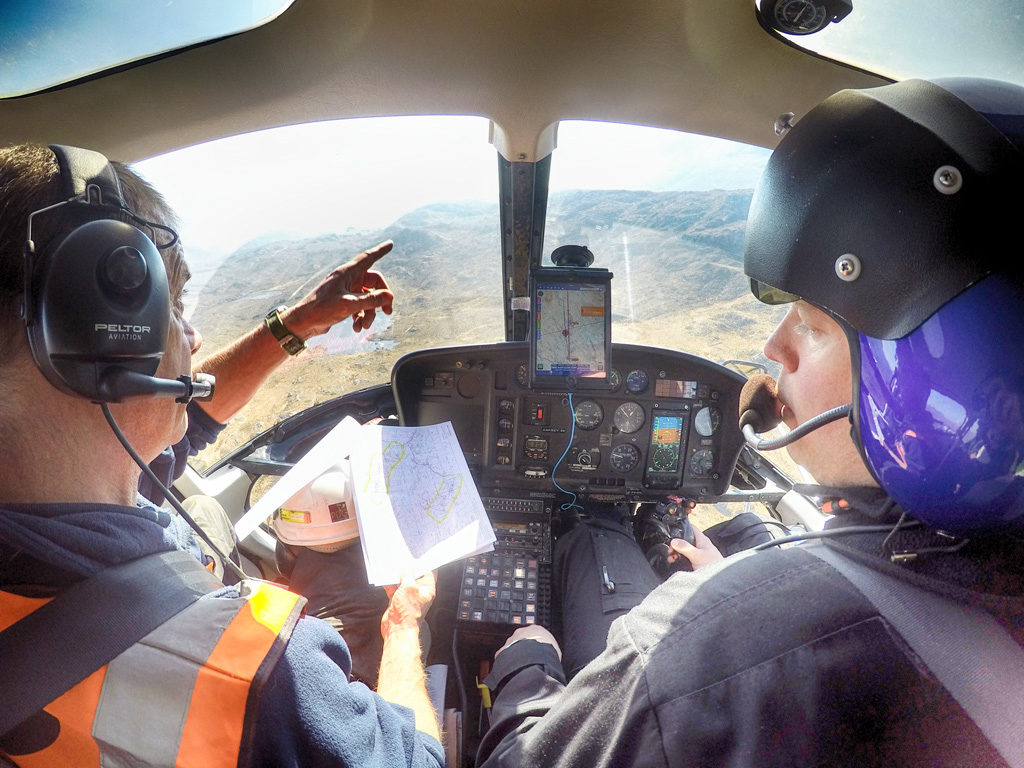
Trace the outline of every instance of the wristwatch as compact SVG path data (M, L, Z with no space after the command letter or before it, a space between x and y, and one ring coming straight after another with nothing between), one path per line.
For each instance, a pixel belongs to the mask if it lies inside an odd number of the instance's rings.
M270 332L288 354L295 355L307 348L305 342L287 329L279 314L288 308L283 305L270 310L265 318L265 323Z

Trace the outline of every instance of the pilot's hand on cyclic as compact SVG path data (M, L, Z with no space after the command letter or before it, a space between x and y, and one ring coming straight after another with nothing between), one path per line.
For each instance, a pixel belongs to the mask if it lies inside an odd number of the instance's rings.
M562 653L559 645L553 634L543 627L538 625L526 625L515 630L506 641L495 653L495 659L503 651L520 640L530 639L549 644L553 646L560 661L562 657Z
M368 249L332 271L308 294L291 309L287 325L292 332L306 338L327 332L331 327L351 316L353 331L358 332L372 326L378 309L390 315L393 308L394 295L381 273L369 268L393 249L394 242L388 240Z
M404 576L399 584L384 586L389 599L389 605L381 620L381 634L386 640L391 629L417 627L419 622L428 612L436 591L436 574L431 571L414 580L410 577Z
M669 544L674 553L669 555L669 562L675 562L675 559L681 556L687 558L694 570L722 560L723 556L707 536L697 528L693 527L695 545L678 538L670 540Z

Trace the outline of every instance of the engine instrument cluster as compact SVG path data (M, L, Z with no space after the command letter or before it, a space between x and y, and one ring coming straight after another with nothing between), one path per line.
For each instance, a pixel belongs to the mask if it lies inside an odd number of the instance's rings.
M417 426L451 421L480 489L507 489L512 492L568 490L584 497L639 500L674 493L698 501L725 493L743 440L737 424L739 392L745 380L740 374L701 358L675 351L629 345L613 345L613 366L606 389L531 388L528 366L528 345L521 342L417 351L405 356L394 367L392 384L402 424Z

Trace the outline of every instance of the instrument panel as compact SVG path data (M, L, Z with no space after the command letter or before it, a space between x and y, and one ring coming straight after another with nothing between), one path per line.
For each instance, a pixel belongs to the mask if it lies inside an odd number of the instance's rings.
M737 422L739 395L746 378L730 369L686 353L643 346L612 344L612 365L606 389L530 388L528 343L504 343L416 351L400 359L393 369L392 384L402 425L452 423L473 474L480 488L551 492L560 488L584 497L637 500L674 493L699 501L722 495L727 489L743 440Z

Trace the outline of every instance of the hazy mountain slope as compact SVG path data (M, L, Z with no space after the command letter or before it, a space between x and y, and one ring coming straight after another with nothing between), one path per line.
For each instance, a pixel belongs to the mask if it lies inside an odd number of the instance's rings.
M271 307L296 301L342 260L381 240L393 238L396 248L378 264L396 293L395 314L376 323L369 341L339 330L343 344L323 343L284 364L202 460L202 466L287 415L342 393L389 380L391 367L401 354L420 348L504 340L497 205L454 203L427 206L410 212L383 230L324 235L302 240L255 240L228 256L201 288L192 320L204 334L207 354L259 323ZM697 192L586 191L552 194L545 237L545 255L561 244L587 244L596 255L595 265L613 271L613 340L676 348L719 361L730 358L764 360L759 348L780 315L753 300L742 272L742 240L750 190ZM330 354L342 347L348 354Z
M328 235L297 241L258 242L243 247L227 258L203 287L193 319L210 340L227 340L261 318L271 306L296 300L321 279L340 259L388 237L397 245L380 265L395 288L402 314L423 316L413 322L420 327L442 318L428 316L430 302L488 304L500 302L500 245L495 204L439 204L412 211L384 230ZM585 191L552 195L544 251L566 243L586 243L596 255L595 265L613 270L617 297L628 289L632 295L614 303L616 319L642 321L665 311L665 291L670 285L673 307L736 299L746 288L739 276L744 220L751 192L743 191L679 192ZM483 316L474 319L502 334L500 318Z

